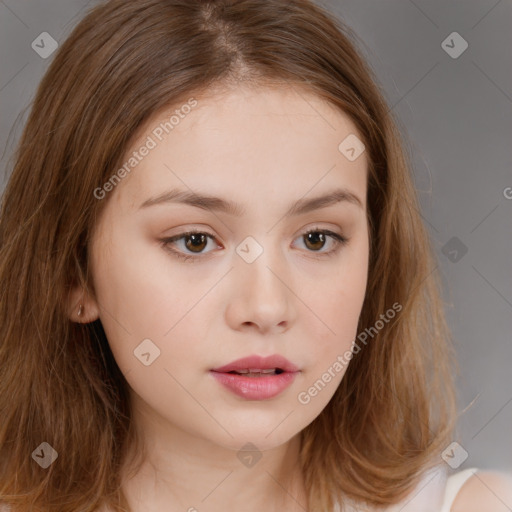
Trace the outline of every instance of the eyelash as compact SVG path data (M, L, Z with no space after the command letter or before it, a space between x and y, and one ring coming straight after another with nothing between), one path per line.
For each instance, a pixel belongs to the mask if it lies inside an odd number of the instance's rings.
M208 235L206 236L214 241L215 237L206 231L192 230L184 232L172 237L161 240L162 246L176 257L182 260L192 262L196 261L203 256L199 254L195 256L188 255L170 248L169 245L174 242L191 235L198 234ZM321 258L333 256L348 242L347 238L332 231L324 229L314 228L303 233L302 237L312 233L321 233L329 236L335 240L335 247L329 251L321 253L317 253L317 257ZM317 251L307 251L315 253Z

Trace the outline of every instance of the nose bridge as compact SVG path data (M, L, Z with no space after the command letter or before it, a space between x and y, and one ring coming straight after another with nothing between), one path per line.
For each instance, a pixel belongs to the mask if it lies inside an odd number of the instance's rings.
M291 292L285 284L288 280L287 276L285 256L277 239L271 232L264 235L249 236L240 243L236 250L240 259L236 267L235 272L240 280L240 284L245 289L239 292L244 298L243 303L252 305L252 313L264 313L281 316L278 321L284 320Z
M275 274L282 273L285 267L283 254L281 248L273 234L266 233L257 235L257 239L253 236L249 236L241 242L237 248L237 252L244 263L240 265L249 276L248 279L252 287L256 286L264 290L275 291L274 289L283 287L283 283L277 278Z

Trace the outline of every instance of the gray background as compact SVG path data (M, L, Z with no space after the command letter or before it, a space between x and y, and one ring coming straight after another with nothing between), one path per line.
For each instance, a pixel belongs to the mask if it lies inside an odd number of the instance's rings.
M512 2L505 0L458 1L382 0L322 0L322 4L353 28L361 41L360 50L375 71L383 91L404 135L414 166L413 170L422 205L422 213L438 256L438 268L442 275L448 319L454 335L461 370L458 378L460 443L470 456L459 468L474 467L512 470L512 267L512 188L506 198L507 187L512 187L512 75L511 71L512 25ZM30 45L43 32L49 32L56 41L62 41L84 14L98 0L0 0L0 166L0 191L4 188L10 168L9 162L36 88L51 59L42 59ZM457 32L468 42L468 47L458 58L452 58L441 44L452 32ZM448 39L448 45L460 48L459 42ZM473 407L463 411L476 398Z

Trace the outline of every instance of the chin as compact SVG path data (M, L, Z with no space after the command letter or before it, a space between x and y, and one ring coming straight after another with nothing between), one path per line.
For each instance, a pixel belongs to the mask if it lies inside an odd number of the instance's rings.
M301 431L283 431L278 433L277 423L271 428L260 429L252 427L235 431L236 430L230 429L230 432L233 436L226 435L214 442L226 449L229 449L237 452L247 445L250 444L257 448L261 452L275 449L291 440L291 439ZM255 448L246 447L250 451ZM271 429L275 429L274 433Z

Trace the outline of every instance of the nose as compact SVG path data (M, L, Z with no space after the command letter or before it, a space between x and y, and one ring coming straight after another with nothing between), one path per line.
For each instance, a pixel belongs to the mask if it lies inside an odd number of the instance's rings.
M234 268L230 274L232 280L231 299L228 305L227 313L228 321L232 328L239 330L255 329L263 333L273 332L278 333L289 329L295 318L295 312L293 286L291 273L283 255L280 250L265 247L260 255L250 263L236 255Z

